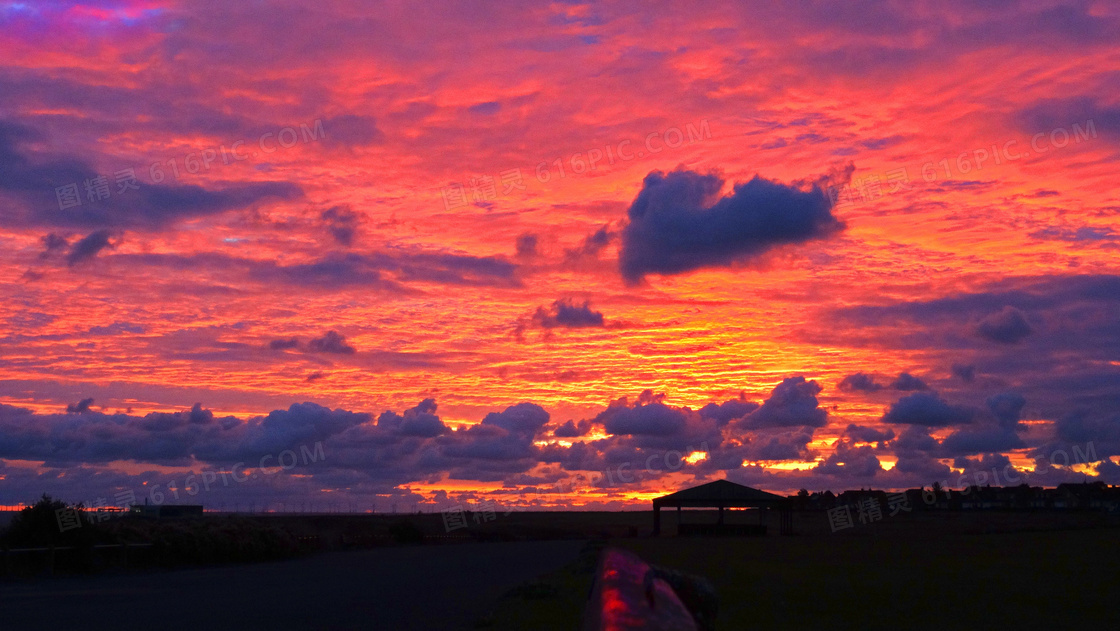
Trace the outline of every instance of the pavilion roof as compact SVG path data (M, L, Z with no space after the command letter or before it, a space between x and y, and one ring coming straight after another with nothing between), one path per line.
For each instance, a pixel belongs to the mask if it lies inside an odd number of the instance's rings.
M766 506L786 502L785 497L736 483L721 479L653 499L655 505L666 506Z

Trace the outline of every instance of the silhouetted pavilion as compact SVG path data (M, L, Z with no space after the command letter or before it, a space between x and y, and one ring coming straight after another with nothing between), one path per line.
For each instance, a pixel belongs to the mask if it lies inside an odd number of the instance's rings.
M767 508L780 510L780 534L792 534L792 517L788 498L725 480L718 480L653 499L654 519L654 534L660 534L660 512L663 507L676 507L678 518L678 534L765 534L766 528L764 520ZM681 524L682 509L686 507L718 509L718 520L716 524ZM728 508L759 508L759 522L757 526L741 524L724 524L724 511Z

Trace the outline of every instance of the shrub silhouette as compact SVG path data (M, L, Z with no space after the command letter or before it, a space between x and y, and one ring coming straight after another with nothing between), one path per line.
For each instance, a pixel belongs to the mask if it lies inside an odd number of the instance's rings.
M107 536L103 529L89 519L81 504L73 506L44 494L36 503L21 510L0 537L0 544L8 548L61 548L58 557L48 565L55 569L70 571L89 571L93 569L93 545L105 541ZM61 528L56 512L68 509L77 511L78 526Z
M98 535L103 533L88 517L80 504L73 507L44 493L36 503L23 509L15 516L7 529L0 538L4 545L11 548L22 547L91 547L98 539ZM63 531L58 522L57 511L73 508L77 511L80 526Z

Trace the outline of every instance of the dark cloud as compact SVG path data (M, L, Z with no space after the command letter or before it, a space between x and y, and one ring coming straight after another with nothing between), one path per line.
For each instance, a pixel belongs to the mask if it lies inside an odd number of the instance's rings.
M752 462L761 461L777 461L802 460L808 457L807 444L812 438L811 432L798 430L794 431L780 431L776 433L759 434L747 439L745 444L739 449L727 449L723 459L728 460L727 456L731 457L730 461L720 464L724 469L731 468L738 468L744 459ZM736 457L739 461L735 462Z
M634 402L625 397L612 401L607 408L593 419L594 423L602 426L607 433L612 435L607 444L623 450L646 449L670 449L681 450L706 443L712 450L722 443L721 425L717 420L703 416L690 408L670 406L663 402L664 395L645 389Z
M900 455L909 452L932 452L936 451L939 445L938 441L929 434L929 430L920 426L915 425L911 425L902 430L901 434L890 444Z
M1026 403L1025 397L1017 393L1010 392L995 395L987 399L987 404L990 410L997 420L1001 428L1015 430L1022 428L1020 421L1022 411Z
M90 411L90 408L95 399L91 397L80 400L78 403L67 405L66 412L69 414L82 414Z
M212 411L202 408L201 403L195 403L187 414L188 423L193 424L209 424L215 419Z
M895 432L889 428L884 431L869 427L861 426L853 424L849 424L845 431L845 435L849 437L853 442L880 443L880 445L895 438Z
M451 431L435 413L438 408L434 399L429 398L424 400L416 406L405 411L402 416L389 411L384 412L377 420L377 426L391 429L400 435L427 438L438 436Z
M339 244L346 246L352 245L353 239L359 223L360 216L347 206L335 206L320 212L320 219L326 229Z
M794 16L799 28L821 28L838 40L836 45L823 48L805 47L800 60L809 67L825 69L835 75L863 76L912 72L936 63L952 63L980 54L987 54L1025 40L1037 42L1048 50L1084 54L1098 46L1109 47L1120 24L1115 17L1095 10L1093 3L1028 4L1012 2L1000 2L984 5L944 4L938 14L905 15L900 7L863 2L855 2L833 7L806 4L796 11L783 7L781 16L758 4L751 12L753 19L780 22ZM918 33L933 33L929 46L912 46L904 39ZM1043 131L1030 124L1024 126L1027 132ZM1071 122L1062 116L1064 126Z
M969 365L954 363L951 367L952 374L966 383L972 383L975 379L976 370L974 365Z
M181 219L218 214L232 210L247 208L266 199L293 200L303 197L303 190L294 184L286 182L258 182L232 185L222 189L210 190L194 185L161 186L143 185L136 192L135 200L122 195L127 202L108 210L91 208L81 216L83 222L101 225L118 225L122 227L156 228L168 225ZM121 218L122 211L127 214Z
M963 430L959 430L946 437L941 443L937 452L943 457L953 457L1018 449L1026 446L1020 438L1012 429L1002 427L989 427Z
M384 141L386 135L376 126L376 121L373 117L347 114L330 118L322 119L323 137L325 143L333 145L354 146L358 147L379 144Z
M297 348L299 345L299 340L293 337L293 338L276 339L269 341L269 348L272 350L284 350Z
M148 330L145 326L138 324L126 322L114 322L107 325L101 325L93 326L88 329L87 333L91 335L109 335L134 334L140 334L144 333Z
M46 259L51 257L56 253L66 248L69 244L68 239L54 233L50 233L41 238L44 248L43 252L39 255L41 259Z
M532 319L535 325L544 328L579 328L604 327L604 317L602 313L591 309L588 301L578 303L570 299L562 299L553 302L551 308L547 310L543 307L538 308Z
M808 380L801 376L787 378L773 389L770 396L759 408L742 419L739 425L745 428L752 429L772 427L790 427L795 426L822 427L827 424L828 412L820 407L816 396L822 389L816 381Z
M734 420L740 419L760 408L760 404L747 400L745 393L740 393L739 398L730 400L721 404L709 403L699 410L701 417L716 420L719 425L724 425Z
M918 392L902 398L892 404L887 412L882 418L883 422L891 424L901 424L918 425L928 427L939 427L948 426L971 422L974 412L968 408L948 404L935 393L925 392Z
M511 433L522 435L535 436L548 422L550 415L540 406L532 403L524 402L509 407L500 413L496 412L487 414L482 421L482 425L494 425L502 428Z
M976 330L979 335L991 341L1006 344L1015 344L1021 341L1034 331L1021 311L1008 305L1000 311L984 318L976 325Z
M845 377L839 384L839 390L847 392L853 392L857 391L870 392L881 390L884 386L876 382L871 375L864 373L855 373Z
M314 290L331 291L348 288L374 289L396 294L419 292L406 285L413 283L429 283L446 285L495 286L515 287L520 285L516 265L497 257L477 257L437 251L410 249L392 249L374 254L336 253L299 263L281 264L273 260L245 258L214 252L187 254L141 253L113 255L113 260L128 266L147 266L184 271L210 270L219 271L226 277L236 275L240 280L282 284Z
M320 441L325 441L348 429L370 421L370 415L338 409L333 410L313 403L292 404L287 410L274 410L264 417L248 420L242 429L242 436L233 449L219 449L215 455L227 459L244 460L248 461L266 454L278 454L284 450L293 450L303 446L309 447Z
M971 469L1002 451L1027 447L1009 422L1021 415L1022 406L1014 394L1004 393L989 398L990 415L981 414L980 423L954 432L940 443L929 434L931 425L908 425L897 438L893 429L848 425L833 452L812 470L779 475L764 473L755 463L817 458L808 446L813 438L812 424L819 385L794 376L779 385L766 403L781 426L730 429L727 424L765 409L741 397L695 410L667 405L663 396L646 390L635 400L617 399L593 419L550 426L548 411L527 401L486 415L481 423L452 430L439 418L435 399L427 399L399 414L387 410L373 423L369 415L304 403L246 420L217 416L197 403L188 410L143 415L109 414L89 410L91 402L71 406L73 414L40 414L0 403L0 458L46 461L48 467L67 467L67 478L76 479L82 466L124 460L181 466L201 463L224 468L241 461L252 466L271 454L273 464L285 449L298 455L321 441L327 458L304 468L311 493L323 488L369 489L371 484L383 492L411 481L449 479L512 483L529 481L544 465L555 463L568 471L606 471L628 463L633 472L647 467L653 456L653 476L664 473L667 454L675 458L699 449L709 457L673 470L696 475L734 471L742 481L754 477L757 484L800 484L811 489L835 483L852 485L876 476L882 485L896 487L957 478L936 459L955 458ZM1120 451L1120 418L1071 415L1055 423L1055 442L1035 451L1049 453L1060 447L1074 457L1070 443L1095 455ZM540 447L535 443L546 438L586 436L596 423L608 431L606 438ZM883 471L878 454L892 449L898 462L891 471ZM921 391L899 401L904 402L936 396Z
M91 201L84 184L103 176L83 161L37 153L28 149L29 144L48 140L44 134L24 125L0 121L0 193L6 192L23 201L22 207L5 212L2 220L6 223L102 229L123 228L151 230L167 226L180 220L205 216L248 207L262 200L271 198L289 200L303 196L301 187L285 182L256 182L235 184L219 190L210 190L194 185L141 184L138 189L115 194L116 182L110 179L108 197ZM79 204L61 209L58 188L76 185Z
M493 101L476 104L468 107L468 109L471 113L485 115L489 116L497 113L501 108L501 103Z
M516 266L506 260L496 257L481 257L443 252L385 252L377 257L383 268L395 271L401 281L428 281L449 284L480 285L492 285L503 284L516 287L519 283L516 277Z
M1088 451L1090 445L1098 457L1108 457L1120 455L1120 415L1113 414L1095 417L1084 411L1077 411L1063 416L1054 423L1055 434L1058 444L1049 447L1057 447L1077 445Z
M986 290L931 300L839 309L831 313L850 344L882 352L914 350L934 354L936 363L955 364L955 389L982 382L1012 384L1021 392L1029 392L1037 418L1056 418L1080 407L1099 414L1120 406L1120 372L1112 362L1120 355L1120 328L1115 317L1120 305L1120 277L1112 275L1056 275L1009 278L992 283ZM829 331L807 332L804 340L819 344L845 343ZM979 334L980 322L987 337Z
M890 472L902 476L911 481L910 486L925 485L935 480L947 480L955 474L949 466L941 462L935 457L927 454L916 452L905 452L899 454L895 465Z
M537 456L538 450L532 443L531 437L511 432L495 425L487 425L479 424L457 433L455 441L442 446L441 452L446 457L456 459L470 459L484 462L478 463L449 463L453 479L501 479L502 475L491 478L481 472L496 470L487 465L488 462L511 463L497 469L498 473L509 472L522 472L531 467L530 461Z
M897 378L891 383L891 388L902 391L916 391L929 389L926 383L919 378L914 376L907 372L899 373Z
M76 405L68 406L66 414L38 415L24 409L0 405L0 458L43 460L50 467L64 467L82 463L103 463L119 460L170 464L174 463L185 464L191 457L210 462L234 462L227 458L235 454L237 446L244 437L244 424L235 418L215 419L213 415L197 406L188 411L172 413L155 412L141 417L122 414L106 414L89 409L93 399L86 399Z
M587 420L582 420L577 424L572 420L568 420L553 431L553 436L557 438L572 438L586 435L591 430L591 423Z
M354 354L357 350L345 342L345 337L334 331L329 331L320 338L315 338L309 341L307 347L309 351L320 353L343 354Z
M1032 232L1029 236L1036 239L1045 240L1055 240L1079 243L1109 241L1117 240L1120 235L1110 229L1090 226L1083 226L1076 229L1052 226ZM1040 191L1034 197L1045 197L1045 191Z
M730 197L718 197L725 182L718 175L679 170L667 173L656 171L646 177L641 190L628 211L629 222L623 230L619 259L621 273L627 282L636 283L649 273L671 275L708 267L720 267L750 260L777 246L824 238L842 229L844 225L832 215L829 198L818 185L805 190L756 177L745 183L736 185Z
M526 402L511 406L500 412L493 412L486 415L481 423L460 430L441 438L437 451L430 454L431 463L441 461L452 479L500 480L511 474L527 472L540 460L540 450L533 444L534 438L548 424L549 414L538 405Z
M516 238L516 254L518 257L531 258L538 255L539 236L533 233L523 233Z
M374 262L359 254L348 254L343 256L332 255L312 262L281 265L271 261L263 262L249 260L237 261L246 267L251 278L269 283L278 282L291 285L327 289L339 289L358 286L379 288L394 291L402 291L401 286L385 275Z
M31 127L17 123L0 120L0 190L20 194L40 194L39 201L50 201L55 195L56 187L71 183L80 183L96 175L84 163L72 159L35 155L26 150L26 145L47 140L45 135ZM58 205L56 197L53 204L57 210Z
M837 443L835 451L814 468L815 472L833 476L842 476L848 478L870 478L882 471L881 463L870 446L854 447L843 441Z
M578 267L584 264L598 260L600 254L618 235L617 231L612 230L609 224L601 227L593 233L584 238L577 247L565 249L564 262L568 267Z
M1120 302L1120 275L1055 275L1009 279L995 283L985 291L951 296L928 301L903 302L884 306L858 306L836 310L832 315L848 323L869 326L905 327L904 336L899 342L914 348L927 348L932 343L946 348L975 347L975 341L959 336L963 323L973 322L973 333L980 322L988 321L986 329L999 340L1010 340L1020 336L1030 325L1024 313L1058 314L1058 320L1072 315L1085 322L1067 324L1079 332L1092 333L1092 346L1100 348L1102 330L1098 330L1098 324L1103 325L1107 314ZM1117 338L1107 349L1120 348L1120 338ZM1066 349L1073 340L1062 339Z
M664 404L659 401L629 407L619 408L610 413L606 413L597 420L602 422L606 431L611 434L667 436L677 435L682 432L688 423L687 415L684 411Z
M372 254L334 254L311 262L282 265L271 262L250 262L252 276L263 281L332 289L348 287L371 286L402 292L404 282L428 282L440 284L482 286L519 286L514 264L496 257L484 257L438 252L391 250Z
M1064 481L1053 477L1043 477L1039 475L1040 467L1033 473L1025 472L1012 466L1010 460L1006 455L997 453L983 453L977 458L970 458L962 456L954 458L953 463L954 468L964 469L964 478L969 480L969 484L977 486L992 484L1000 485L1005 479L1007 487L1016 482L1022 482L1029 474L1034 481L1047 481L1046 486L1055 486Z
M98 253L107 248L113 247L110 241L111 233L107 230L102 230L91 233L74 243L70 248L66 256L66 261L68 266L73 266L79 263L96 257Z
M1099 138L1115 143L1120 135L1120 106L1104 104L1092 97L1076 97L1044 100L1018 112L1017 117L1020 129L1033 135L1038 133L1047 134L1038 140L1042 147L1059 148L1059 144L1073 145L1079 142L1092 142ZM1061 129L1065 132L1054 132Z

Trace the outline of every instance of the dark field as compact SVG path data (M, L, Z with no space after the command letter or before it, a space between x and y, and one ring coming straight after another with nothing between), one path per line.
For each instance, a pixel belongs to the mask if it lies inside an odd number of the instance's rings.
M718 629L1066 629L1087 625L1103 629L1120 629L1120 528L1092 526L1102 521L1098 516L1007 514L929 514L910 519L900 517L830 535L826 524L823 533L788 537L734 538L645 538L612 540L609 544L633 550L649 562L708 577L719 593ZM534 592L549 597L506 597L492 620L494 629L576 629L592 575L577 564L538 580Z
M719 593L718 629L782 628L963 629L1120 628L1120 528L1106 516L1088 513L927 513L896 516L831 534L823 513L795 515L795 536L744 538L676 538L676 511L663 513L663 538L649 538L653 517L647 512L605 513L515 513L446 533L440 514L400 516L257 516L251 518L302 537L315 536L325 551L288 561L166 570L112 568L96 574L13 579L0 582L0 629L29 629L76 625L86 629L115 628L145 619L157 628L208 629L577 629L590 586L596 557L603 544L630 548L649 562L707 577ZM408 521L427 537L424 544L400 544L393 539L392 525ZM715 512L686 512L685 522L715 521ZM729 513L726 520L754 522L755 514Z
M556 511L552 512L515 512L505 515L500 512L490 521L467 514L467 527L448 531L440 513L401 515L266 515L246 516L283 529L301 537L317 537L328 547L391 544L391 527L402 522L413 524L430 540L444 542L480 540L608 539L651 536L653 527L651 511L599 512ZM877 536L930 537L953 533L975 534L1040 530L1060 530L1120 527L1120 519L1098 512L915 512L892 517L886 515L879 521L833 532L823 511L794 512L793 527L796 536L854 537ZM718 515L714 510L686 510L682 516L684 523L715 523ZM725 523L757 524L758 516L754 510L728 510L725 514ZM662 510L662 535L675 536L677 531L676 510ZM778 532L778 513L769 511L764 520L772 534Z
M382 549L327 553L289 561L197 569L59 578L29 582L0 583L0 628L7 630L69 629L100 630L141 628L199 630L358 629L415 630L472 628L504 592L527 580L560 567L576 558L583 542L553 541L386 547Z
M977 535L950 535L940 538L871 538L736 540L659 540L618 542L652 562L707 576L720 593L720 628L844 628L889 629L1069 628L1085 624L1100 628L1120 629L1120 610L1115 604L1120 593L1120 533L1113 531L1070 531Z

